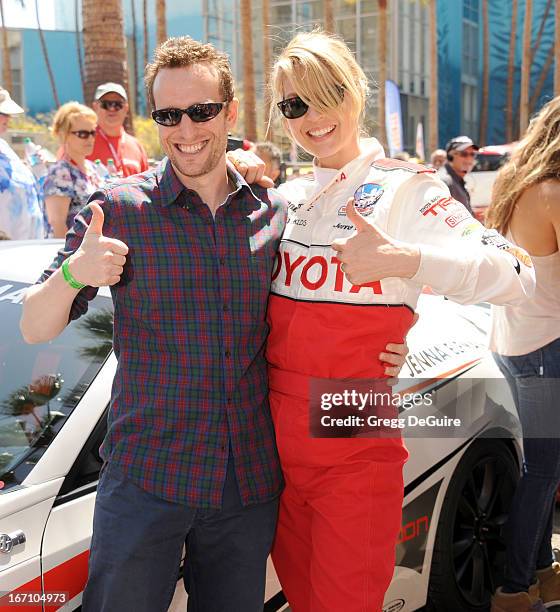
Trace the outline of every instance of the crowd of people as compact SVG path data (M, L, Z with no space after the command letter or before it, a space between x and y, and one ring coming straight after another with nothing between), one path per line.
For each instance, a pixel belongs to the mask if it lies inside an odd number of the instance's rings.
M403 497L403 467L408 455L401 437L336 439L309 437L310 382L317 379L384 379L398 372L419 293L424 285L458 303L493 303L492 351L512 391L524 430L525 464L509 520L506 581L493 596L492 612L535 612L560 599L560 567L553 559L550 542L555 492L560 482L560 440L530 436L528 430L554 410L554 377L560 378L560 162L560 98L550 101L535 119L496 183L486 228L472 217L464 176L473 168L478 147L468 136L457 136L430 157L434 169L386 157L377 139L360 137L368 89L366 77L345 43L335 36L316 32L298 34L278 56L271 77L276 110L289 138L313 157L313 175L283 182L281 153L269 143L258 143L252 152L225 155L228 133L235 128L238 106L227 55L187 37L169 39L158 47L144 77L166 159L150 172L143 147L122 128L128 109L125 89L111 82L98 86L91 109L73 101L60 107L52 125L62 147L41 188L32 188L29 209L39 219L41 196L53 235L66 238L64 247L25 298L21 328L27 342L47 342L85 312L100 286L109 285L115 305L114 342L118 362L96 502L88 581L82 605L86 612L121 609L165 610L170 603L185 540L187 545L186 581L190 609L262 611L266 560L270 552L293 612L380 610L393 573ZM331 283L312 283L301 271L322 260ZM111 158L123 178L105 184L98 169ZM23 112L6 94L0 102L0 116ZM439 206L455 216L456 224L446 224L435 214L418 213ZM12 153L0 149L0 163L16 163ZM4 231L9 238L19 237L11 221ZM18 160L18 172L29 179L30 171Z
M69 102L58 108L53 120L52 133L60 142L56 163L50 164L46 176L36 177L30 160L19 158L5 140L0 137L0 235L1 239L33 239L49 237L63 238L71 225L74 217L86 204L90 196L115 177L125 177L149 170L146 151L140 141L126 132L124 126L129 110L126 91L122 85L108 82L97 86L91 108L77 102ZM24 113L24 109L15 103L6 90L0 89L0 136L8 130L10 117ZM42 151L38 149L36 154L42 162Z

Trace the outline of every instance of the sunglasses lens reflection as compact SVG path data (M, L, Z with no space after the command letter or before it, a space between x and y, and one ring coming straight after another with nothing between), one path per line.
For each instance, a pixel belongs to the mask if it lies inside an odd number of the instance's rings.
M292 98L286 99L277 104L278 105L283 115L288 119L295 119L303 116L307 111L309 106L298 96Z

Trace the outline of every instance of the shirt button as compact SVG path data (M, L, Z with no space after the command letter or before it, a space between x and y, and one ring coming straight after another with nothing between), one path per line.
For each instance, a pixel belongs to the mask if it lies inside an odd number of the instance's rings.
M230 406L233 402L233 401L231 397L229 397L227 398L227 402Z
M224 354L226 358L230 358L231 354L230 350L228 349L226 349Z
M229 304L225 303L223 305L223 311L225 312L229 311Z
M220 257L219 260L219 264L222 266L226 265L225 264L225 259L222 257Z

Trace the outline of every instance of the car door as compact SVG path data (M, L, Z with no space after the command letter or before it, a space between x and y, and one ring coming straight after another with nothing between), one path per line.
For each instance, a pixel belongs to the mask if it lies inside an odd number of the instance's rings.
M58 338L46 344L26 345L19 331L22 298L28 284L0 279L0 591L6 592L0 606L16 604L36 611L52 592L70 593L66 587L60 591L49 573L47 584L43 584L45 573L61 564L51 552L55 542L62 547L60 534L52 536L54 524L64 513L58 512L66 478L108 403L115 364L111 343L112 327L112 307L109 299L100 297L93 301L89 313L80 320L70 324ZM67 511L63 533L64 543L71 543L70 549L76 550L84 539ZM88 515L84 507L76 511L83 517ZM57 597L57 604L63 603L67 596ZM88 523L82 517L78 523Z

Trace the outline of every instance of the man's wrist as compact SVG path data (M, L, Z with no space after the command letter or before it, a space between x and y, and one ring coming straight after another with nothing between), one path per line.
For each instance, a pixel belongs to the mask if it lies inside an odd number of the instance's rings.
M80 290L87 285L83 283L75 276L75 261L73 255L64 261L61 267L61 271L64 279L67 284L74 289Z

